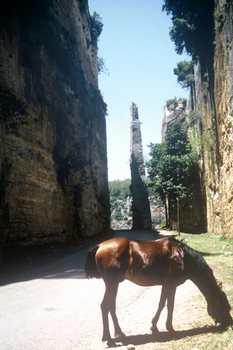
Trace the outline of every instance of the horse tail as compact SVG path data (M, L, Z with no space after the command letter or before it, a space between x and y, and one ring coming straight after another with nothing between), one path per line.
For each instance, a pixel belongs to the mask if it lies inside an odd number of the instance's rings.
M230 313L231 307L228 300L226 295L222 289L221 283L218 283L216 279L212 270L203 257L201 253L191 248L182 242L182 247L184 254L184 266L185 272L190 280L196 285L204 296L206 300L207 304L207 310L209 314L215 321L217 323L224 327L233 326L233 320Z
M100 278L100 274L97 268L95 255L99 247L98 245L96 246L90 250L89 251L86 260L85 267L85 271L87 278Z

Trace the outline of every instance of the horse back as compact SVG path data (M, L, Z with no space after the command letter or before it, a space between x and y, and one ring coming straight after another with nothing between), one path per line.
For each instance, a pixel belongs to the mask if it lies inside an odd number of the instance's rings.
M96 263L98 270L103 278L112 277L119 280L123 280L126 271L128 267L129 259L129 250L130 242L127 238L121 237L117 237L105 241L99 244L96 254L95 259L96 257Z
M117 237L105 241L99 244L95 256L96 265L100 277L107 280L108 279L120 281L127 279L141 285L150 285L161 284L170 275L175 275L183 270L181 263L183 260L183 255L177 242L168 238L165 238L157 240L129 240L124 237Z

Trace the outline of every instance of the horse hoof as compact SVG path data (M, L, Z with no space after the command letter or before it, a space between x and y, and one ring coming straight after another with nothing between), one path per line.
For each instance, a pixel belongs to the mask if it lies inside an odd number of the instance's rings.
M108 347L115 347L116 345L115 341L113 339L109 339L107 342Z
M152 325L151 329L150 327L152 334L156 334L160 332L159 331L157 327L158 326Z
M109 336L103 335L102 338L103 343L105 341L109 341L111 338Z
M173 327L174 326L166 326L168 332L171 333L175 333L175 331Z
M115 339L119 339L120 340L126 337L126 336L122 331L120 332L116 332L115 335Z

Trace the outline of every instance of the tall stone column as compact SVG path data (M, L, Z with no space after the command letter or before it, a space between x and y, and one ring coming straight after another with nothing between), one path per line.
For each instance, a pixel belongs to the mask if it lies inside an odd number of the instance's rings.
M143 180L143 176L145 176L145 168L143 156L142 142L140 122L138 112L138 108L136 104L132 102L131 109L131 118L130 135L131 139L130 146L130 157L131 179L132 204L133 218L133 225L132 229L137 230L148 230L152 229L151 215L147 189Z

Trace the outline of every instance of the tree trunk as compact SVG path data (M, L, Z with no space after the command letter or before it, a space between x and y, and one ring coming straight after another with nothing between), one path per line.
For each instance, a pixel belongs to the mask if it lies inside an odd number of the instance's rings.
M166 227L168 227L168 210L166 200L164 203L165 211L165 215Z
M180 237L180 200L181 199L177 198L177 228L178 234Z
M166 217L166 227L169 228L170 228L170 218L169 203L169 196L167 193L165 196L165 201Z

